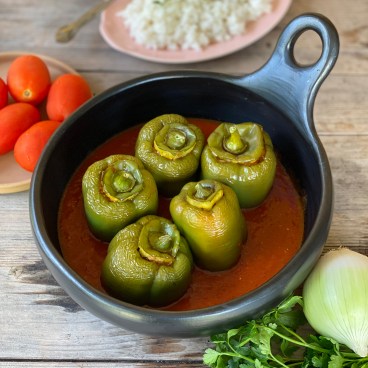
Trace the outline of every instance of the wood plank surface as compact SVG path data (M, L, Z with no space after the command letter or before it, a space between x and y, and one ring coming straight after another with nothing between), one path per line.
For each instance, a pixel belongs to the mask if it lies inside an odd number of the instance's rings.
M139 60L112 50L103 40L98 31L99 17L84 26L69 44L56 44L54 37L57 28L73 19L99 1L15 0L0 0L0 52L20 50L44 54L58 59L72 66L88 79L95 93L99 93L114 85L146 74L181 69L202 70L238 75L250 73L263 65L270 56L281 31L290 20L301 13L314 12L326 15L335 24L340 36L341 47L338 62L318 93L314 111L315 125L328 155L333 175L335 191L334 217L325 250L343 245L368 255L368 197L367 193L368 171L368 0L357 0L350 2L335 0L294 0L287 14L277 27L262 39L245 49L221 59L191 65L165 65ZM41 259L33 238L28 213L28 192L0 195L0 368L87 367L104 368L130 367L134 368L172 367L189 368L200 367L204 350L209 346L208 338L178 339L147 337L118 328L98 319L80 307L58 286ZM317 36L308 32L297 42L296 57L304 63L313 61L320 54L321 44Z

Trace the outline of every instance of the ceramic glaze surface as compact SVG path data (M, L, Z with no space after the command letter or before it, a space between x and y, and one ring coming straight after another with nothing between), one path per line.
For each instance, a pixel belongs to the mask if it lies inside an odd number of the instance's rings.
M121 84L95 97L69 118L51 140L40 161L32 180L30 195L30 214L35 237L41 254L47 266L59 283L74 300L86 309L105 320L127 329L146 334L176 337L207 336L215 332L238 325L242 320L257 316L274 306L301 284L321 254L331 222L333 202L333 188L330 168L326 154L315 131L312 116L314 100L319 87L332 68L337 58L339 43L335 28L325 17L308 14L297 18L289 24L283 32L273 54L266 65L253 74L239 77L210 73L186 72L175 72L152 75ZM186 312L168 312L142 308L118 301L95 290L74 273L67 265L60 254L57 232L57 216L60 200L68 180L81 162L92 150L120 131L164 113L173 111L181 115L240 123L247 115L247 120L262 121L282 159L283 164L294 173L304 191L307 199L306 206L305 239L300 250L284 269L268 282L250 293L223 305ZM293 45L300 34L311 28L323 39L323 54L314 66L302 67L296 64L293 57ZM85 131L90 129L92 123L96 133L86 136Z

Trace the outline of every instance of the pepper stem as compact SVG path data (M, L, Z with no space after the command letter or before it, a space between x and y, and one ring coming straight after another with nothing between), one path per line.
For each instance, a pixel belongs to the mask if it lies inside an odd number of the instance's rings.
M117 157L119 155L116 155L117 159L109 164L105 169L101 171L100 177L101 183L101 191L109 200L113 202L129 200L133 199L143 188L143 182L142 175L139 168L135 162L131 160Z
M247 148L247 143L243 141L243 140L236 126L237 125L231 125L229 129L229 135L224 138L224 140L223 145L225 150L233 154L240 154L244 152Z
M195 131L194 132L190 125L179 123L174 122L169 124L164 125L159 131L154 138L153 144L157 154L170 160L174 160L179 159L188 155L196 147L197 137Z
M208 198L214 191L213 187L212 187L208 185L201 185L204 184L200 182L195 185L195 196L196 198L204 200Z
M220 201L224 194L222 187L222 184L213 180L202 180L191 187L188 191L186 196L186 200L190 205L194 207L199 208L206 210L212 210L213 206L219 201Z
M152 232L149 236L149 241L152 248L157 250L160 251L165 251L163 252L170 250L171 244L172 239L170 235L157 232Z
M186 136L184 132L178 129L171 129L168 133L166 139L166 143L168 147L174 150L177 149L181 149L185 145L187 140Z
M173 264L180 247L180 234L175 225L168 220L154 216L155 218L148 220L143 226L140 235L138 245L138 249L141 256L148 261L163 265L169 266Z
M116 191L116 192L121 193L129 192L134 186L136 182L136 181L133 176L129 173L125 172L118 172L118 173L114 175L113 182L113 186Z

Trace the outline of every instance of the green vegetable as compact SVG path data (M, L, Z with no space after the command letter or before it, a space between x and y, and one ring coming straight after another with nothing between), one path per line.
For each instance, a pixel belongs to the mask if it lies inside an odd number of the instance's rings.
M199 166L201 153L203 149L205 139L203 134L199 127L189 123L184 117L174 114L167 114L159 116L148 122L141 128L136 142L135 155L142 160L145 166L152 174L155 179L160 193L166 196L171 197L177 194L185 183L194 179L196 173Z
M181 232L186 238L194 254L196 263L203 268L212 271L220 271L225 270L231 267L238 261L241 250L241 246L246 237L246 225L235 193L230 187L214 180L203 180L198 182L191 182L186 184L178 195L173 198L170 203L170 212L173 220Z
M261 125L255 123L248 122L239 124L223 123L212 132L203 151L201 161L201 173L203 178L217 180L231 187L237 195L241 207L244 208L254 207L260 204L265 198L269 192L273 184L276 170L277 161L269 135L264 131Z
M318 333L333 338L337 341L346 345L363 358L368 355L368 257L364 255L345 248L341 248L329 252L323 255L307 279L303 287L304 311L309 323Z
M139 305L165 306L179 299L186 291L190 283L193 260L188 244L171 221L158 216L150 215L141 218L133 224L127 226L116 235L109 244L107 256L103 263L101 279L104 286L110 294L124 301Z
M304 300L299 296L291 296L282 302L277 308L273 309L261 318L245 322L243 326L211 337L211 341L215 344L215 349L209 348L205 351L203 359L204 364L213 368L267 368L271 367L330 368L368 368L368 357L363 358L353 352L345 346L340 344L332 338L312 334L305 338L296 330L306 322L302 308Z
M154 180L152 176L144 167L141 161L135 157L127 155L112 155L104 159L96 162L89 166L84 175L82 181L82 188L85 212L89 227L96 237L104 241L110 241L118 231L142 216L156 213L158 205L158 191Z

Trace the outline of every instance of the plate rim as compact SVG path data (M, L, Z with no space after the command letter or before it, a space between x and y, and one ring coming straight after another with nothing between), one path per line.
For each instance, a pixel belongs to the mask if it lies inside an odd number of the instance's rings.
M128 55L133 56L139 59L166 64L185 64L202 62L212 60L229 55L247 47L256 42L274 29L285 16L294 0L272 0L273 10L269 13L261 15L257 20L250 22L254 25L265 19L271 18L272 22L269 26L257 34L256 37L249 39L249 31L243 35L236 36L227 41L216 43L205 48L201 51L187 50L180 50L176 51L166 50L157 50L147 49L143 46L136 43L130 38L130 42L136 46L133 48L127 48L125 43L111 35L111 20L108 15L120 4L126 4L129 0L116 0L111 4L101 13L99 27L99 31L102 37L109 46L118 51ZM130 37L128 30L121 20L121 26L119 23L119 29L126 36ZM220 46L226 46L225 50L214 51L211 53L214 47L220 48ZM190 56L179 58L172 58L172 56L179 55L189 54Z

